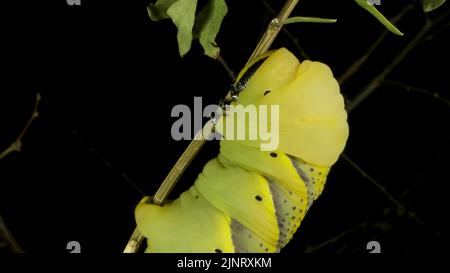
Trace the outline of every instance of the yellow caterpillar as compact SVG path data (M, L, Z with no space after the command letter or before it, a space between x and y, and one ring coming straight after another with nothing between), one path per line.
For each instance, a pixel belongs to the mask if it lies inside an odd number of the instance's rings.
M260 148L261 140L222 140L220 144L220 155L208 162L190 189L181 194L179 198L166 204L162 207L146 203L146 199L142 200L135 210L135 217L139 230L148 240L147 252L197 252L201 253L212 252L279 252L289 241L298 228L308 209L322 192L330 168L336 161L343 150L348 136L347 114L344 108L344 100L340 93L338 84L327 65L317 62L305 61L300 63L296 57L286 49L282 48L266 54L244 68L234 86L234 93L239 95L233 103L235 105L279 105L279 145L276 151L262 151ZM226 115L221 117L223 124L236 117ZM223 133L225 129L219 126L218 131Z

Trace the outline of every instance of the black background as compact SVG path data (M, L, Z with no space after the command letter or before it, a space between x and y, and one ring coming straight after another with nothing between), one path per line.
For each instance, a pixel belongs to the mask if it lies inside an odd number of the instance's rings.
M81 6L68 6L65 0L49 1L11 1L2 4L0 119L0 151L4 150L17 136L31 115L36 91L42 95L39 115L24 137L22 152L11 154L0 161L0 213L25 252L66 252L67 241L80 241L84 253L121 253L134 227L133 209L143 194L129 183L130 180L147 195L153 194L188 143L171 140L170 129L174 119L170 117L171 108L178 104L193 105L193 96L202 96L204 105L218 102L227 92L231 81L220 63L204 56L197 42L184 58L179 58L174 25L168 20L152 23L145 8L149 1L103 1L81 0ZM349 115L350 137L345 153L387 191L387 195L342 158L333 168L324 193L311 209L293 240L283 251L287 253L310 252L326 253L343 252L366 252L366 243L374 239L381 243L383 252L398 253L444 251L448 238L447 208L449 204L449 104L430 96L385 83ZM337 24L297 24L286 27L311 59L328 63L338 77L363 54L385 29L352 1L304 0L296 7L295 15L337 18ZM272 16L261 0L244 1L228 0L229 10L217 39L223 57L236 73L245 64ZM422 42L388 75L388 79L439 93L442 98L450 99L448 79L449 28L443 28L430 40ZM350 100L396 56L419 30L424 22L424 14L417 8L409 12L397 25L406 35L402 37L389 34L375 53L341 89ZM172 195L173 199L191 185L204 164L218 153L217 143L209 143L195 160ZM397 15L410 1L383 1L380 8L388 18ZM287 35L281 32L273 47L285 46L301 59L301 52ZM265 1L274 11L280 10L283 1ZM433 18L449 11L447 3L429 16Z

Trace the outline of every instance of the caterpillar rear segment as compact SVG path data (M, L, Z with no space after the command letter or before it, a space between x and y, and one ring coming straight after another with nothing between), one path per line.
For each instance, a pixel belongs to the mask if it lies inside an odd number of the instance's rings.
M146 252L167 253L175 252L182 253L189 253L196 252L200 253L215 252L234 252L234 246L232 241L230 228L231 218L211 205L197 190L194 185L191 189L181 194L179 198L167 204L163 207L147 204L145 199L138 205L135 211L135 215L138 226L141 232L148 240L148 246Z
M148 240L147 252L248 252L252 253L265 252L277 252L288 243L299 226L307 210L308 200L306 187L297 173L296 183L303 186L301 196L277 182L277 178L264 171L264 176L258 171L245 169L233 164L231 160L216 158L208 162L193 186L176 200L161 207L146 203L144 199L136 209L136 221L143 234ZM263 155L267 154L268 159L272 158L269 154L255 150ZM294 168L289 160L286 168Z
M162 206L147 204L144 199L137 207L135 214L138 228L148 240L147 252L251 252L278 252L291 240L313 202L321 194L330 168L344 148L348 133L347 118L342 97L339 92L339 86L326 65L320 63L307 61L301 63L285 48L274 51L246 67L240 74L237 84L241 90L236 104L259 104L279 105L280 111L279 123L280 133L279 149L272 151L260 151L261 140L222 140L218 157L208 162L192 187L177 199ZM225 123L236 117L222 116ZM224 127L216 129L225 136ZM244 73L250 69L253 73Z

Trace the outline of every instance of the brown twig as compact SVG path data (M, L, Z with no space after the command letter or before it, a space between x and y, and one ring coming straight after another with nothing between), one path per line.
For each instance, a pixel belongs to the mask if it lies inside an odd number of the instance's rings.
M41 97L39 93L37 93L36 96L34 108L30 118L23 129L22 130L19 135L13 143L7 148L2 152L0 154L0 159L2 159L12 152L20 152L22 147L22 139L24 135L27 131L32 123L34 119L38 117L38 108Z
M7 227L4 221L0 215L0 240L4 240L6 244L6 247L11 251L15 253L19 253L23 252L21 248Z
M202 148L212 131L212 125L209 121L195 136L169 173L154 196L152 202L157 205L161 205L165 200L181 176L194 158ZM285 4L277 17L272 20L267 29L250 58L248 62L267 51L270 47L282 27L282 22L288 18L297 4L299 0L287 0ZM133 253L137 252L144 238L136 227L125 248L124 253ZM207 136L203 136L203 132L207 132ZM228 93L227 98L231 95Z
M37 92L34 106L33 111L29 119L24 127L21 131L16 139L10 146L0 153L0 159L4 158L8 155L13 152L20 152L22 147L22 139L25 134L31 125L34 119L38 117L38 108L41 97ZM7 245L6 246L13 252L19 253L23 252L13 236L7 227L1 216L0 217L0 239L4 240Z

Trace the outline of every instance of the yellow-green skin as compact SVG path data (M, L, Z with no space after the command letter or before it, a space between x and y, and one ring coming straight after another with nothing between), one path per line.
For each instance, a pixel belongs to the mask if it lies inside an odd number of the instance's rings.
M138 228L148 240L147 252L205 253L210 252L277 252L289 242L314 200L321 194L330 168L336 161L344 148L348 135L347 114L344 108L344 101L340 93L338 84L327 65L317 62L305 61L301 63L287 50L282 48L271 52L260 58L267 58L250 79L244 90L240 93L236 104L248 105L253 104L279 105L280 115L279 121L280 137L279 146L276 151L261 151L259 140L246 141L222 140L219 156L208 162L192 187L177 199L161 207L146 203L144 199L136 208L135 215ZM226 124L232 117L224 116L219 124ZM244 68L239 77L247 70L251 64ZM223 133L225 129L219 126L218 131Z

